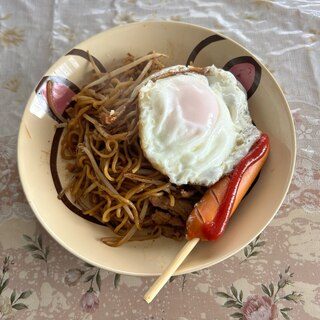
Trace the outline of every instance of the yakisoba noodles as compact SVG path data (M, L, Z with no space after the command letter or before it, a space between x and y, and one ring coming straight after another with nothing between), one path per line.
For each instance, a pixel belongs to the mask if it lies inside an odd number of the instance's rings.
M61 157L68 161L67 168L73 175L71 182L62 192L69 192L73 200L82 210L83 214L91 216L112 229L116 236L103 238L103 242L112 246L118 246L131 239L139 240L156 238L162 235L177 239L181 238L185 233L185 223L194 205L201 197L204 191L204 187L194 186L177 186L170 183L167 177L155 169L145 157L141 148L139 138L137 98L140 84L153 73L164 68L163 64L160 60L163 55L154 52L137 59L129 54L120 67L109 72L101 73L91 58L95 79L83 88L74 98L74 102L66 111L69 117L61 144Z

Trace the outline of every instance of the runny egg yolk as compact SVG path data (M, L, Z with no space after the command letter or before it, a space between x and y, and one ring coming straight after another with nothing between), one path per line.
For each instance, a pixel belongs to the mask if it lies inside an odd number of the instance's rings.
M175 148L186 143L192 146L189 142L201 139L207 135L209 129L214 127L219 115L219 103L216 95L213 90L209 87L205 77L197 75L182 75L184 74L158 80L149 93L150 102L155 115L152 120L156 122L154 129L159 139L153 139L154 143L168 152L170 145Z
M171 89L174 96L174 101L171 101L178 107L176 108L181 109L182 115L184 119L200 126L204 126L213 125L217 119L219 111L218 107L218 103L215 95L209 86L205 85L200 82L196 82L184 81L181 79L177 79L175 82L175 87Z

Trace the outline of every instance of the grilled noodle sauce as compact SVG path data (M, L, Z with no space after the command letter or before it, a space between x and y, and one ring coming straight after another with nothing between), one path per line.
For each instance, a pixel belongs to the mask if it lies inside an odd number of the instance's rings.
M69 117L61 144L61 157L68 161L67 168L74 176L60 196L65 192L70 193L73 200L82 210L84 215L90 215L113 230L116 236L103 238L103 242L112 246L118 246L129 240L139 240L156 238L162 235L175 239L184 238L186 221L195 203L199 201L207 187L187 185L179 186L170 183L168 178L155 169L144 156L143 152L140 146L138 124L138 93L141 82L155 72L165 68L160 60L163 55L153 52L136 60L130 54L119 68L107 73L101 73L91 59L94 70L94 80L86 86L73 98L74 102L66 111Z

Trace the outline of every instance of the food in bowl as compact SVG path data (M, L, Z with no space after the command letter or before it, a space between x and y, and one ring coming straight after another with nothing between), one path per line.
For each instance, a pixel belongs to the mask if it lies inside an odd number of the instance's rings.
M166 68L161 60L164 55L154 52L137 59L129 55L120 67L106 73L100 72L91 58L96 79L82 88L63 115L67 118L64 135L61 142L61 156L67 162L66 167L73 177L58 197L68 193L84 215L89 215L111 228L118 237L106 237L101 240L111 246L118 246L130 240L152 239L162 235L175 239L200 237L203 241L218 238L209 230L217 229L220 237L228 220L261 168L269 151L267 138L253 124L249 113L245 90L231 73L215 67L175 66ZM264 152L254 161L248 155L263 139ZM252 162L259 162L255 170L250 169L252 165L245 164L246 168L238 169L246 157ZM50 80L47 86L47 93L50 98ZM206 195L213 196L215 204ZM251 174L245 173L249 167ZM242 179L242 175L251 177Z
M81 210L71 201L70 190L58 200L57 196L70 182L72 174L68 174L65 168L67 161L61 159L60 149L65 125L54 116L48 100L46 89L49 80L52 84L52 101L57 113L66 118L65 108L75 94L79 93L81 88L91 81L92 67L88 60L93 59L101 75L116 68L129 51L138 58L153 49L166 54L166 66L183 65L210 66L214 65L225 70L231 71L246 89L251 116L254 122L262 132L267 132L270 138L271 152L256 183L248 195L241 202L219 241L201 241L180 267L175 274L183 274L206 268L222 261L236 253L261 233L270 222L279 208L289 187L294 168L296 149L294 127L288 104L278 84L264 65L244 47L222 35L203 27L182 23L164 21L129 24L105 31L78 44L51 66L42 77L28 101L21 123L18 142L18 162L21 181L30 205L39 221L54 239L71 253L93 265L115 272L129 275L152 276L159 275L185 243L184 234L181 241L173 241L166 237L160 237L154 240L140 241L131 241L117 248L106 246L100 239L106 236L114 236L112 231L92 216L82 214Z

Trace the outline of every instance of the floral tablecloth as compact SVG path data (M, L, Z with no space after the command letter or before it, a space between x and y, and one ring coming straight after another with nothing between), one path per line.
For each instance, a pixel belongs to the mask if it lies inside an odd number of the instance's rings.
M174 319L183 320L206 319L240 319L261 320L274 319L320 319L320 144L320 0L251 0L231 1L188 0L184 1L118 0L67 1L5 0L0 2L0 290L0 319ZM220 32L239 42L259 57L270 70L284 90L295 122L298 148L295 172L289 192L279 212L264 232L242 251L221 263L205 270L172 278L151 305L144 302L142 296L155 279L120 275L93 267L73 256L53 240L37 221L24 195L18 176L16 147L19 125L28 96L47 69L57 58L78 43L96 33L117 25L148 19L175 20L198 24Z

